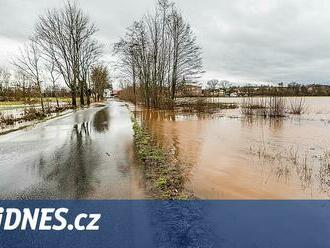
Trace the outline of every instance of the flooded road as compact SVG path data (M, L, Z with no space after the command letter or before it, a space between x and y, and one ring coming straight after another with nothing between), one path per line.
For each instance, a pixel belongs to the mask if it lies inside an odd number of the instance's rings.
M145 110L136 110L136 116L152 132L159 144L170 150L170 156L184 168L186 179L185 187L197 197L207 199L329 199L330 192L330 98L307 98L308 111L300 116L290 115L286 118L274 119L242 116L239 109L224 110L215 114L188 114L169 111ZM105 105L78 111L40 124L31 128L0 136L0 198L47 199L143 199L147 197L144 191L144 180L136 164L134 153L132 124L130 118L130 112L123 102L112 100ZM226 98L219 101L240 102L237 98Z
M135 112L137 116L154 135L160 144L166 147L177 161L184 167L187 178L185 187L198 197L204 199L329 199L330 193L330 98L312 98L306 101L310 110L302 116L291 116L279 119L268 119L257 117L248 118L241 115L239 109L233 110L224 110L215 115L174 113L170 111L159 111L143 110ZM226 98L227 101L240 99Z
M38 125L27 130L23 130L0 136L0 198L49 199L141 199L145 198L143 178L135 166L133 139L133 132L131 126L130 114L123 102L111 101L104 105L78 111L68 115Z

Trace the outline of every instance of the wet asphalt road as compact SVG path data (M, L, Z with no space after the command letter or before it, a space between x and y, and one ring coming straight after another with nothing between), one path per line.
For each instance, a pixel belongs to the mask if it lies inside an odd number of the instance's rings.
M133 134L129 110L122 102L111 100L105 105L77 111L71 114L43 123L31 128L11 133L0 137L0 199L141 199L145 198L143 180L135 164L133 145Z

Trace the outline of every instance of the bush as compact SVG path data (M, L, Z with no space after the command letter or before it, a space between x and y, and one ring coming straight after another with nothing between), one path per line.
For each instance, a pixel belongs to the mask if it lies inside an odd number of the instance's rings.
M5 125L14 125L16 120L15 119L13 115L10 115L6 116L1 113L0 114L0 124Z
M241 104L241 113L245 115L256 115L266 117L284 117L285 115L286 105L286 101L284 97L272 96L267 99L268 98L254 98L250 97L248 98L244 98Z
M286 100L283 97L273 96L269 98L269 107L268 116L271 117L284 117L285 115L286 104Z
M298 98L296 97L292 99L290 99L290 106L289 113L292 114L298 115L302 114L306 111L306 107L305 100L303 97Z
M41 119L45 117L45 116L42 111L40 108L40 110L35 108L25 108L23 114L22 119L26 121L31 121L37 119Z

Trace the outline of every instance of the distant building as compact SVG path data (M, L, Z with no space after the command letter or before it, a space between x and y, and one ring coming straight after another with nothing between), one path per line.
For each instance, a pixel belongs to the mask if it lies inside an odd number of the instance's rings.
M225 90L221 89L218 91L218 96L222 97L225 96L225 92L226 94Z
M105 89L103 95L104 98L110 98L112 95L113 94L111 89Z
M186 97L202 96L202 87L198 85L192 84L185 84L178 90L177 95L177 96L181 97L188 96Z
M112 92L112 96L118 96L121 91L122 90L113 90Z
M204 91L203 89L203 94L204 96L215 97L224 97L226 95L226 91L223 89L217 89L213 91L212 91L209 89L205 89Z
M108 99L106 98L111 98L113 94L113 88L112 83L108 83L107 87L105 88L103 94L103 98Z

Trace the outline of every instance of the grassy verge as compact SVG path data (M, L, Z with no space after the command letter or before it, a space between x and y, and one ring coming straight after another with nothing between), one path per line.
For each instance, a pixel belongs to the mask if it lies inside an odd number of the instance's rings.
M143 170L147 185L147 189L153 197L160 199L187 199L192 197L184 189L184 178L183 171L177 164L173 162L166 156L166 152L160 147L156 146L150 134L134 119L132 119L133 123L134 136L135 150L138 158L141 162L141 166Z

